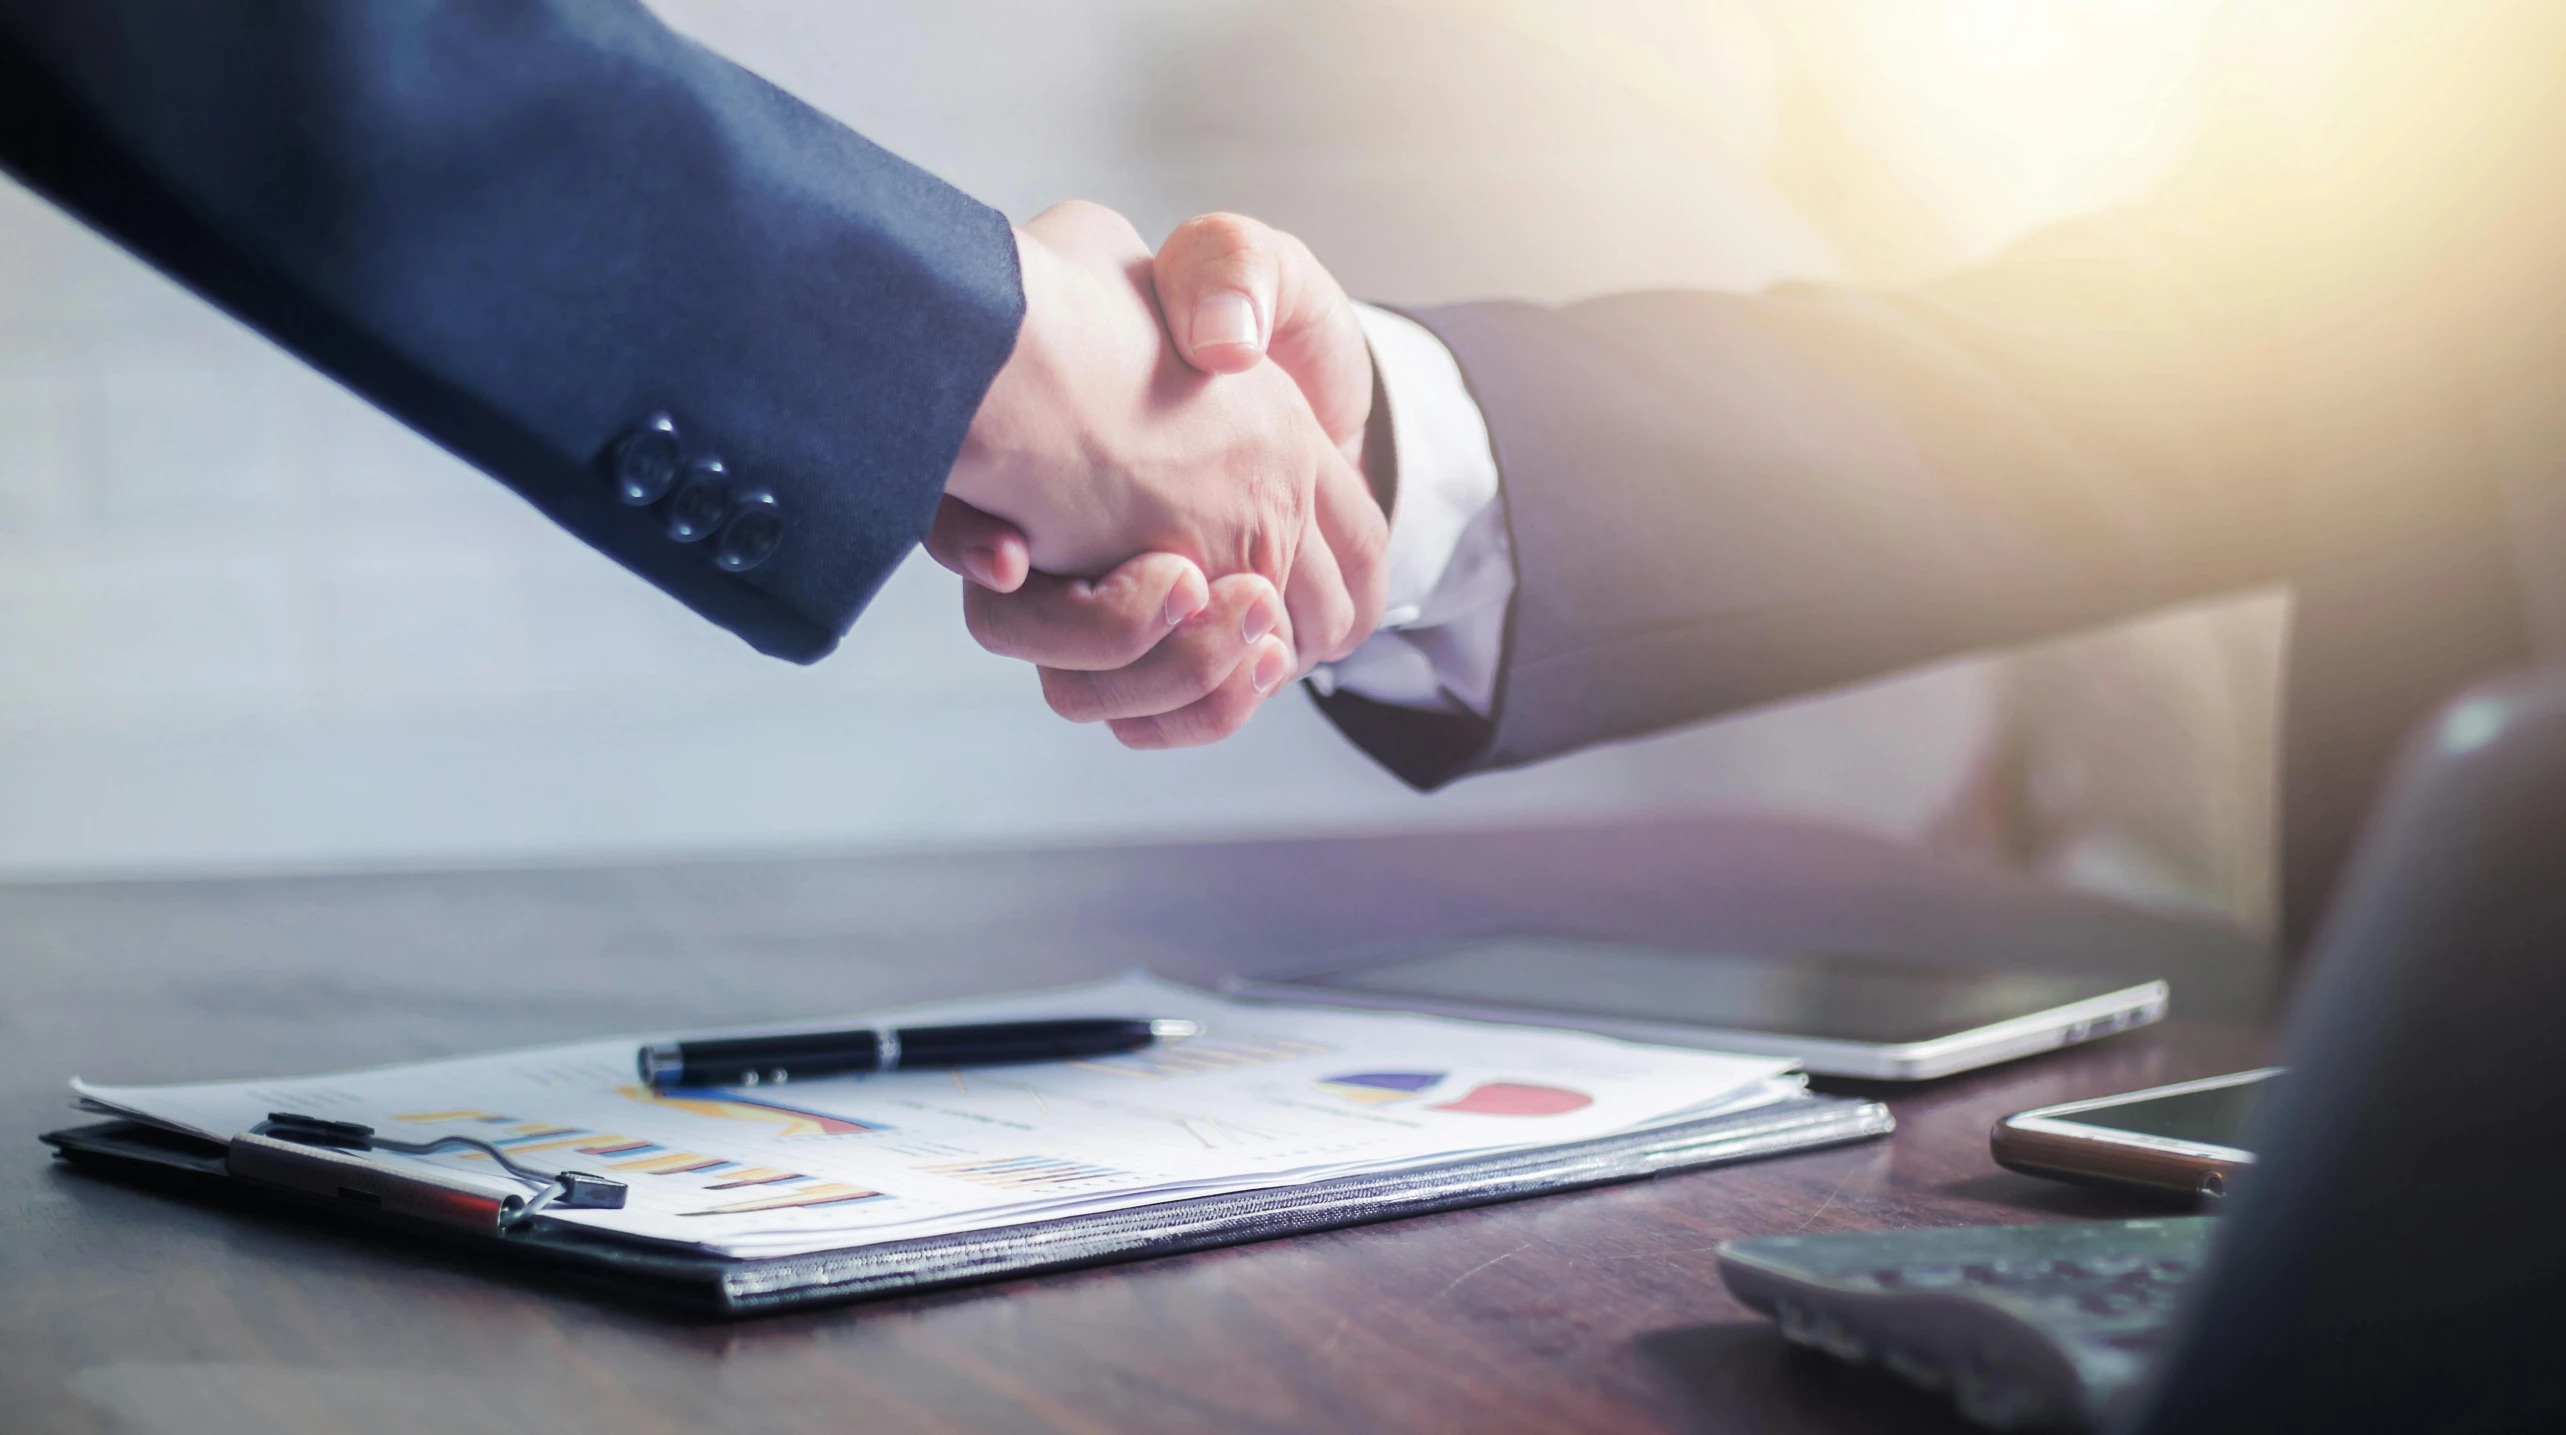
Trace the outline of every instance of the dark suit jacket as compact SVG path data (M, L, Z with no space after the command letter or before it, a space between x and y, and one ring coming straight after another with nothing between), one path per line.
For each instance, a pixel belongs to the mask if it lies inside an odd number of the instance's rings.
M587 542L763 651L806 662L827 653L930 521L949 466L988 383L1009 354L1023 307L1012 237L1004 218L666 28L631 0L223 0L0 0L0 164L125 246L504 483ZM722 462L688 497L626 503L613 480L619 442L659 414L672 420L680 463Z
M1991 645L2041 638L2226 589L2287 582L2295 595L2286 697L2284 927L2294 941L2307 932L2401 731L2467 678L2566 646L2566 230L2556 56L2513 75L2512 103L2415 140L2409 114L2356 163L2296 172L2276 156L2222 153L2150 210L2087 221L2039 236L1982 269L1906 293L1789 285L1758 297L1636 293L1557 308L1473 303L1418 314L1453 350L1490 423L1518 574L1493 722L1416 714L1341 695L1323 703L1341 727L1404 778L1425 787ZM2481 60L2454 66L2482 84L2502 81Z

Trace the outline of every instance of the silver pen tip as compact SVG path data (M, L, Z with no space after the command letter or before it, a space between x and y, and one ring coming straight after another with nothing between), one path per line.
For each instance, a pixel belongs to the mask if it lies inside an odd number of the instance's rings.
M1179 1039L1199 1034L1202 1029L1199 1023L1185 1019L1152 1019L1150 1027L1153 1038L1161 1040Z

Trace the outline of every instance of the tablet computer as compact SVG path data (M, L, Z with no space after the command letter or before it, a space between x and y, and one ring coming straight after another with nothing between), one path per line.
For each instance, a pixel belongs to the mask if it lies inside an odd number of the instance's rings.
M1428 1013L1583 1030L1641 1041L1798 1058L1814 1074L1897 1080L1930 1079L2156 1022L2167 1010L2165 982L1944 966L1842 953L1686 952L1583 939L1522 935L1474 939L1289 978L1234 979L1229 990L1247 998Z

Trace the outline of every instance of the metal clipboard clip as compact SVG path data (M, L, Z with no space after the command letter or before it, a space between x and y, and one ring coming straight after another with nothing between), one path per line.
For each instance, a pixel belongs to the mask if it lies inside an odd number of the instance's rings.
M623 1207L629 1189L621 1182L581 1172L542 1172L516 1164L504 1151L472 1137L448 1136L425 1142L404 1142L382 1137L366 1126L291 1113L271 1113L268 1120L231 1138L225 1164L231 1175L375 1210L494 1235L551 1208L610 1209ZM507 1175L528 1185L527 1194L496 1195L467 1180L430 1171L389 1169L364 1157L371 1150L420 1155L448 1149L475 1149L492 1158Z

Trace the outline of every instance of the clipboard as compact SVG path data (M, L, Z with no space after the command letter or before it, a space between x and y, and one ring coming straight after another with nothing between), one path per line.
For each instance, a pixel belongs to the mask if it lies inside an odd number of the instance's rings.
M1876 1138L1895 1129L1890 1112L1877 1101L1799 1093L1752 1110L1536 1149L1519 1149L1393 1173L1344 1177L787 1257L737 1258L604 1234L562 1222L503 1222L494 1203L458 1201L414 1177L338 1154L320 1169L272 1153L199 1138L135 1120L113 1120L45 1133L59 1160L86 1173L353 1227L396 1241L429 1243L509 1268L704 1317L733 1318L1167 1255L1518 1199Z

